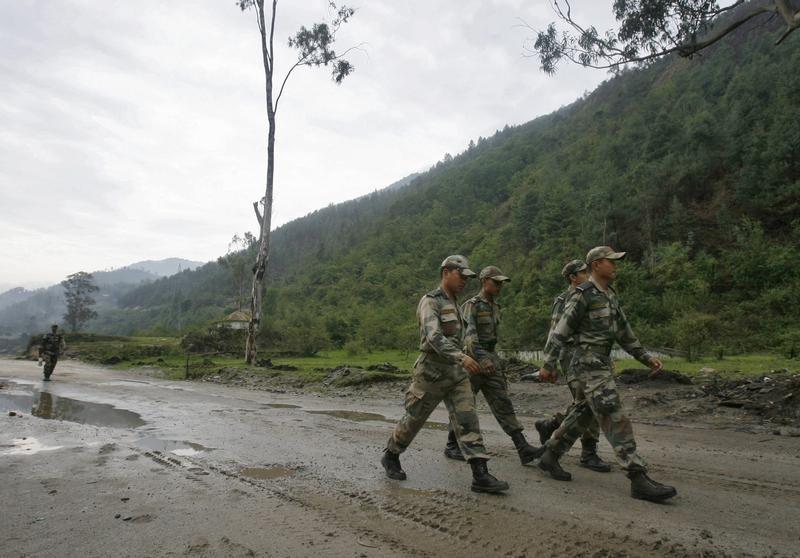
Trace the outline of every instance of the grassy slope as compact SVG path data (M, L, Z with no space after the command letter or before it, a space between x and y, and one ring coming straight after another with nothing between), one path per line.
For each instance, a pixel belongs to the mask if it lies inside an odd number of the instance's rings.
M280 371L264 368L247 368L240 357L214 355L190 355L189 367L192 374L199 375L216 372L222 368L246 369L251 373L301 378L307 381L319 381L325 377L328 369L343 365L362 368L388 362L404 371L410 371L417 356L417 351L389 350L358 354L349 354L343 350L322 352L312 357L291 357L275 356L270 358L274 365L288 365L296 367L297 371ZM69 342L69 350L77 352L77 357L88 362L101 363L115 356L123 359L114 368L125 369L143 366L153 366L161 369L172 379L184 378L186 365L186 354L179 348L179 338L161 337L110 337L94 336L89 338ZM726 357L721 360L709 356L690 362L680 358L665 359L665 368L695 377L703 367L713 368L724 378L754 377L777 370L799 371L800 367L798 361L770 354L749 354ZM632 359L617 361L617 370L643 367L638 362Z

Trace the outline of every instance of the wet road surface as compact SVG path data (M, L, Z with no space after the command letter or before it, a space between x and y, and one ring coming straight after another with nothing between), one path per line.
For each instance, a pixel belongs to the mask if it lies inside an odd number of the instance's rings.
M635 425L641 452L651 462L653 478L677 486L680 495L668 504L656 505L629 498L628 482L618 469L605 475L577 467L577 448L562 461L575 477L572 483L558 483L531 467L521 467L510 443L491 416L480 416L487 443L494 455L489 469L512 486L505 496L477 495L469 491L469 467L442 457L447 417L442 406L402 459L410 480L401 483L386 479L378 463L382 447L401 411L401 393L384 398L289 395L199 383L169 382L68 361L60 362L52 383L40 382L41 370L31 361L0 360L0 533L0 556L462 556L797 556L800 539L800 439L703 428ZM601 456L612 459L606 442L601 442ZM522 421L532 431L532 417Z

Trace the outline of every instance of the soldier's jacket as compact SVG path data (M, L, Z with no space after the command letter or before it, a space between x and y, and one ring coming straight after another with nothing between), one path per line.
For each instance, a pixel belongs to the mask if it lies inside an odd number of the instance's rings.
M582 368L591 369L611 369L610 351L615 341L625 350L642 363L648 365L651 357L640 344L619 304L615 291L610 286L605 293L591 279L576 288L572 296L567 300L563 314L551 332L544 350L545 366L552 369L567 341L573 337L576 354L573 358L573 367L578 360Z
M558 295L554 300L551 312L551 317L550 328L548 336L552 333L563 314L568 300L576 291L575 287L570 286L567 290ZM566 369L572 357L574 350L574 338L570 337L564 341L560 354L558 359L562 367L562 371L566 372Z
M500 322L500 306L496 302L487 300L482 294L479 293L464 303L461 309L465 324L465 335L464 344L466 352L479 362L489 358L494 351L498 340L498 329Z
M457 304L450 300L445 292L440 287L422 296L417 309L417 317L420 334L420 350L429 361L445 364L460 365L465 355L462 350L463 344L463 319Z
M51 332L44 335L40 347L40 353L48 353L58 355L65 349L65 343L63 335L57 333L55 334Z

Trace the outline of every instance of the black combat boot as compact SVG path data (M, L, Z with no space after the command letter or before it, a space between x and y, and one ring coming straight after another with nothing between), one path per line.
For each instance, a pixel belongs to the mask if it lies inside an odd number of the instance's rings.
M631 495L633 498L647 500L653 502L661 502L677 495L677 490L673 487L659 483L649 478L644 471L638 470L633 471L629 471L627 476L631 481Z
M473 475L471 490L475 492L492 493L499 493L509 489L508 483L497 479L488 472L487 459L476 458L469 461Z
M570 473L562 469L559 463L560 456L556 455L553 451L548 448L547 447L538 464L539 468L549 473L555 479L561 481L571 481L572 477Z
M540 420L535 422L535 427L539 435L541 444L544 445L549 440L553 433L560 425L563 419L558 413L555 416L549 419Z
M386 472L387 478L398 480L406 480L407 476L401 466L398 454L386 449L382 458L381 462Z
M598 456L596 443L582 441L582 451L580 461L580 466L598 472L610 472L612 467Z
M448 440L446 446L444 450L444 454L447 458L455 460L466 461L459 447L458 443L456 439L455 432L451 429L448 433Z
M538 448L530 445L527 441L522 431L516 431L510 436L518 453L520 460L523 465L527 464L538 458L543 454L545 450L544 446Z

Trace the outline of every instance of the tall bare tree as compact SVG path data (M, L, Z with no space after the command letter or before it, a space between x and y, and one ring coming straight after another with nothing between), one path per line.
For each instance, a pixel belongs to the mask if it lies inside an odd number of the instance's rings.
M238 0L237 5L244 11L254 10L260 35L265 79L265 88L267 115L267 168L265 196L253 205L260 228L259 247L253 269L251 305L251 317L248 326L245 359L248 364L255 362L257 351L256 339L261 319L262 297L269 258L275 159L276 113L288 79L297 68L305 66L332 66L332 78L338 84L355 69L344 57L353 49L349 49L338 55L333 48L338 30L354 15L354 10L345 6L338 7L331 1L329 7L334 15L331 22L314 23L310 29L303 26L288 41L289 46L297 50L297 59L284 74L276 95L274 90L275 68L275 58L274 39L278 0L272 0L268 20L265 14L264 0ZM263 205L263 216L259 209L259 205Z
M84 324L93 318L97 317L97 313L90 307L96 303L91 294L100 289L94 283L93 274L81 271L70 275L60 283L65 288L65 297L67 310L63 317L72 332L76 332Z
M600 33L594 26L578 23L569 0L551 0L551 5L563 29L552 22L545 31L538 31L524 24L537 34L526 44L525 49L530 55L540 57L542 71L553 74L563 59L587 67L617 70L629 63L647 62L671 53L690 58L710 46L746 23L757 18L779 18L786 25L774 43L779 44L800 27L800 10L797 0L738 0L723 2L712 0L614 0L613 12L619 28Z

